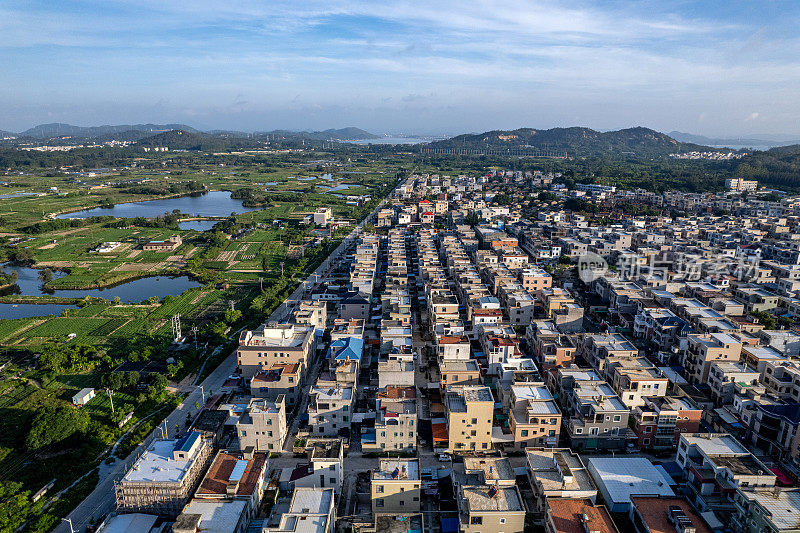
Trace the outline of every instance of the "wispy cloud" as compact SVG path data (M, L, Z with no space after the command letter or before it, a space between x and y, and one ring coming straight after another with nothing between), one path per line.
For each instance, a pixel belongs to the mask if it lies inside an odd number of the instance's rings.
M500 125L478 123L492 117L505 122L523 117L517 108L527 104L532 118L551 122L528 125L544 126L581 117L600 128L637 116L657 127L678 120L705 128L728 127L732 109L757 105L761 116L747 119L751 124L794 129L800 105L790 95L800 87L800 39L795 30L800 8L788 0L775 1L775 10L753 9L746 0L732 0L724 12L696 5L689 11L685 2L580 0L576 2L521 0L463 2L440 0L436 2L344 0L338 3L248 0L233 2L194 0L84 1L55 6L47 0L33 0L0 6L0 97L11 104L4 128L26 126L38 120L37 111L70 115L63 110L119 109L119 115L155 107L142 102L165 102L157 108L214 122L228 120L227 114L289 118L287 108L308 119L348 121L348 114L360 119L404 122L403 129L412 126L407 106L424 107L447 126L473 130ZM546 113L535 112L536 102L547 102ZM765 112L782 104L788 109L782 114Z

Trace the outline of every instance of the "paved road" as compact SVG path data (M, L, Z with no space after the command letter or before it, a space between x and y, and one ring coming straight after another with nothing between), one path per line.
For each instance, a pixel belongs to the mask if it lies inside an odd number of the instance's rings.
M121 478L154 438L162 437L164 422L161 426L152 433L148 437L136 450L123 460L118 460L104 472L104 476L100 481L94 491L73 510L68 517L72 520L73 527L76 532L83 531L92 519L99 519L114 509L115 503L114 483ZM166 427L169 437L174 437L176 424L183 428L188 415L195 416L198 411L196 403L203 407L202 392L210 390L220 390L226 379L236 370L236 360L235 353L231 353L202 383L203 391L198 386L189 394L181 405L166 417ZM57 533L71 533L67 522L63 522L53 530Z
M161 426L148 436L143 443L126 458L100 469L102 477L94 491L75 508L67 517L72 520L72 527L75 532L83 532L90 521L99 519L113 510L115 506L114 482L120 480L152 440L163 436L164 422ZM195 416L198 412L196 404L203 406L203 391L220 390L229 375L233 374L237 368L235 350L197 387L192 390L182 404L166 417L166 426L169 437L174 437L176 425L183 427L188 416ZM331 266L336 264L340 257L355 241L362 231L365 223L374 221L378 211L385 203L385 198L342 242L338 248L310 275L306 278L288 299L271 314L267 321L280 321L288 317L297 301L306 296L329 271ZM52 531L56 533L71 533L70 527L65 520ZM293 444L294 440L290 433L286 443ZM295 421L299 420L299 413ZM296 432L294 424L292 429Z

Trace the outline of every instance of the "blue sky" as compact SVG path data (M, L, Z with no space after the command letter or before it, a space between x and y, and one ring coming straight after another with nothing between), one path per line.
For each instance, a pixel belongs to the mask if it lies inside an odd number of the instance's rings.
M82 125L151 122L182 122L203 129L267 130L276 128L309 129L355 126L378 132L454 133L495 129L582 125L604 130L637 125L711 135L800 134L800 3L796 0L724 1L477 1L431 0L424 2L348 1L217 1L140 0L136 2L72 0L68 2L0 0L0 129L18 131L43 122L65 122Z

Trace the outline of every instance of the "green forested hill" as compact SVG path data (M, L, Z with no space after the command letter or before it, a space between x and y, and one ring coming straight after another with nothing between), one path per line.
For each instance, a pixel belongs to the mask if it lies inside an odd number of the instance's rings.
M683 152L708 148L691 144L681 143L664 134L648 128L638 127L606 132L600 132L584 127L541 129L524 128L508 131L496 130L478 134L467 134L429 144L434 148L494 149L511 148L527 148L541 150L565 152L570 156L582 157L600 155L612 155L663 156L677 152Z

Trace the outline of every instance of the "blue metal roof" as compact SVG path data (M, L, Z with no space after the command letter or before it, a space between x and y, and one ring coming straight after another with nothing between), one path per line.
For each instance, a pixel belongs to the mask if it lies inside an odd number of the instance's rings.
M249 462L246 460L237 460L237 461L233 469L229 478L229 481L240 481L246 470L247 466Z

